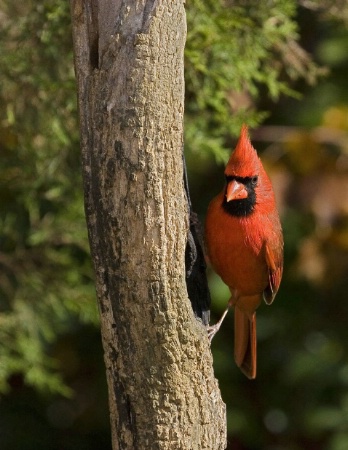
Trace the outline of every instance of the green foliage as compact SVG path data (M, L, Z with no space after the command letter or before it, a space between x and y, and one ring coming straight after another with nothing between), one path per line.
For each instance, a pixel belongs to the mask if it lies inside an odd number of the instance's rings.
M258 110L257 103L262 93L267 92L271 99L276 100L283 94L293 96L299 95L289 86L289 81L301 77L312 83L322 71L313 62L309 56L298 44L298 27L295 17L298 2L291 0L274 0L263 2L208 0L193 0L188 2L187 11L188 32L185 56L186 80L185 132L186 146L191 151L204 154L213 152L218 162L225 161L230 151L230 136L238 135L242 122L254 127L265 119L267 112Z
M83 210L81 172L79 165L78 133L69 10L67 2L46 1L42 2L2 2L3 13L0 41L1 64L0 137L1 162L0 167L0 318L0 391L7 391L9 375L22 373L27 384L43 389L68 393L67 387L62 382L57 361L48 356L47 352L59 335L76 326L79 321L96 322L97 317L91 268Z

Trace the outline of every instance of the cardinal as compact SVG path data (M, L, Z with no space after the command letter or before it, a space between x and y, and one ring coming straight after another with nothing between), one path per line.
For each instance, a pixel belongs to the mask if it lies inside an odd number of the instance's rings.
M211 340L219 328L230 307L234 307L234 356L237 365L248 378L252 379L256 378L256 311L263 298L267 305L273 302L280 284L283 267L283 235L271 182L265 171L259 158L249 139L247 126L243 125L238 143L228 162L224 172L226 183L222 191L211 201L207 213L205 227L205 239L208 257L213 268L229 288L231 295L226 310L218 323L208 328L208 335Z

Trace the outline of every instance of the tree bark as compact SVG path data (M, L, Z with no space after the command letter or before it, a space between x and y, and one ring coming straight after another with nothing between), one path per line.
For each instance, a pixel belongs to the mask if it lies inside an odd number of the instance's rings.
M86 215L92 256L94 264L108 387L113 449L223 449L226 445L225 409L212 368L212 358L205 328L193 315L185 284L185 251L188 229L188 209L183 183L182 153L184 93L183 62L186 28L183 0L164 1L144 0L140 2L121 0L71 0L75 61L77 80Z

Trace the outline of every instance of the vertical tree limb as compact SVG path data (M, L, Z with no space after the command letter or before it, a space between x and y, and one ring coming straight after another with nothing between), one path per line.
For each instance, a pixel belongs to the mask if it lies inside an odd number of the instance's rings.
M77 77L86 214L92 257L94 262L109 394L113 449L224 449L226 444L225 408L212 370L212 359L205 329L195 318L187 295L185 280L185 248L188 231L187 201L184 193L182 158L184 90L183 67L183 52L186 34L185 13L182 0L167 1L145 0L141 2L114 0L71 0L76 73Z

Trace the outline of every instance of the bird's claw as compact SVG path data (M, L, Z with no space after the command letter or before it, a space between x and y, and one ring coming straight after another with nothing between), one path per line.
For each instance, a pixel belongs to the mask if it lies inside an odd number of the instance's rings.
M209 341L211 342L216 333L218 332L225 317L228 312L229 308L229 305L226 310L224 312L222 316L218 322L214 325L208 326L207 329Z
M213 325L207 327L208 338L210 342L210 344L212 340L215 335L219 330L221 325L222 324L218 322L217 324Z

